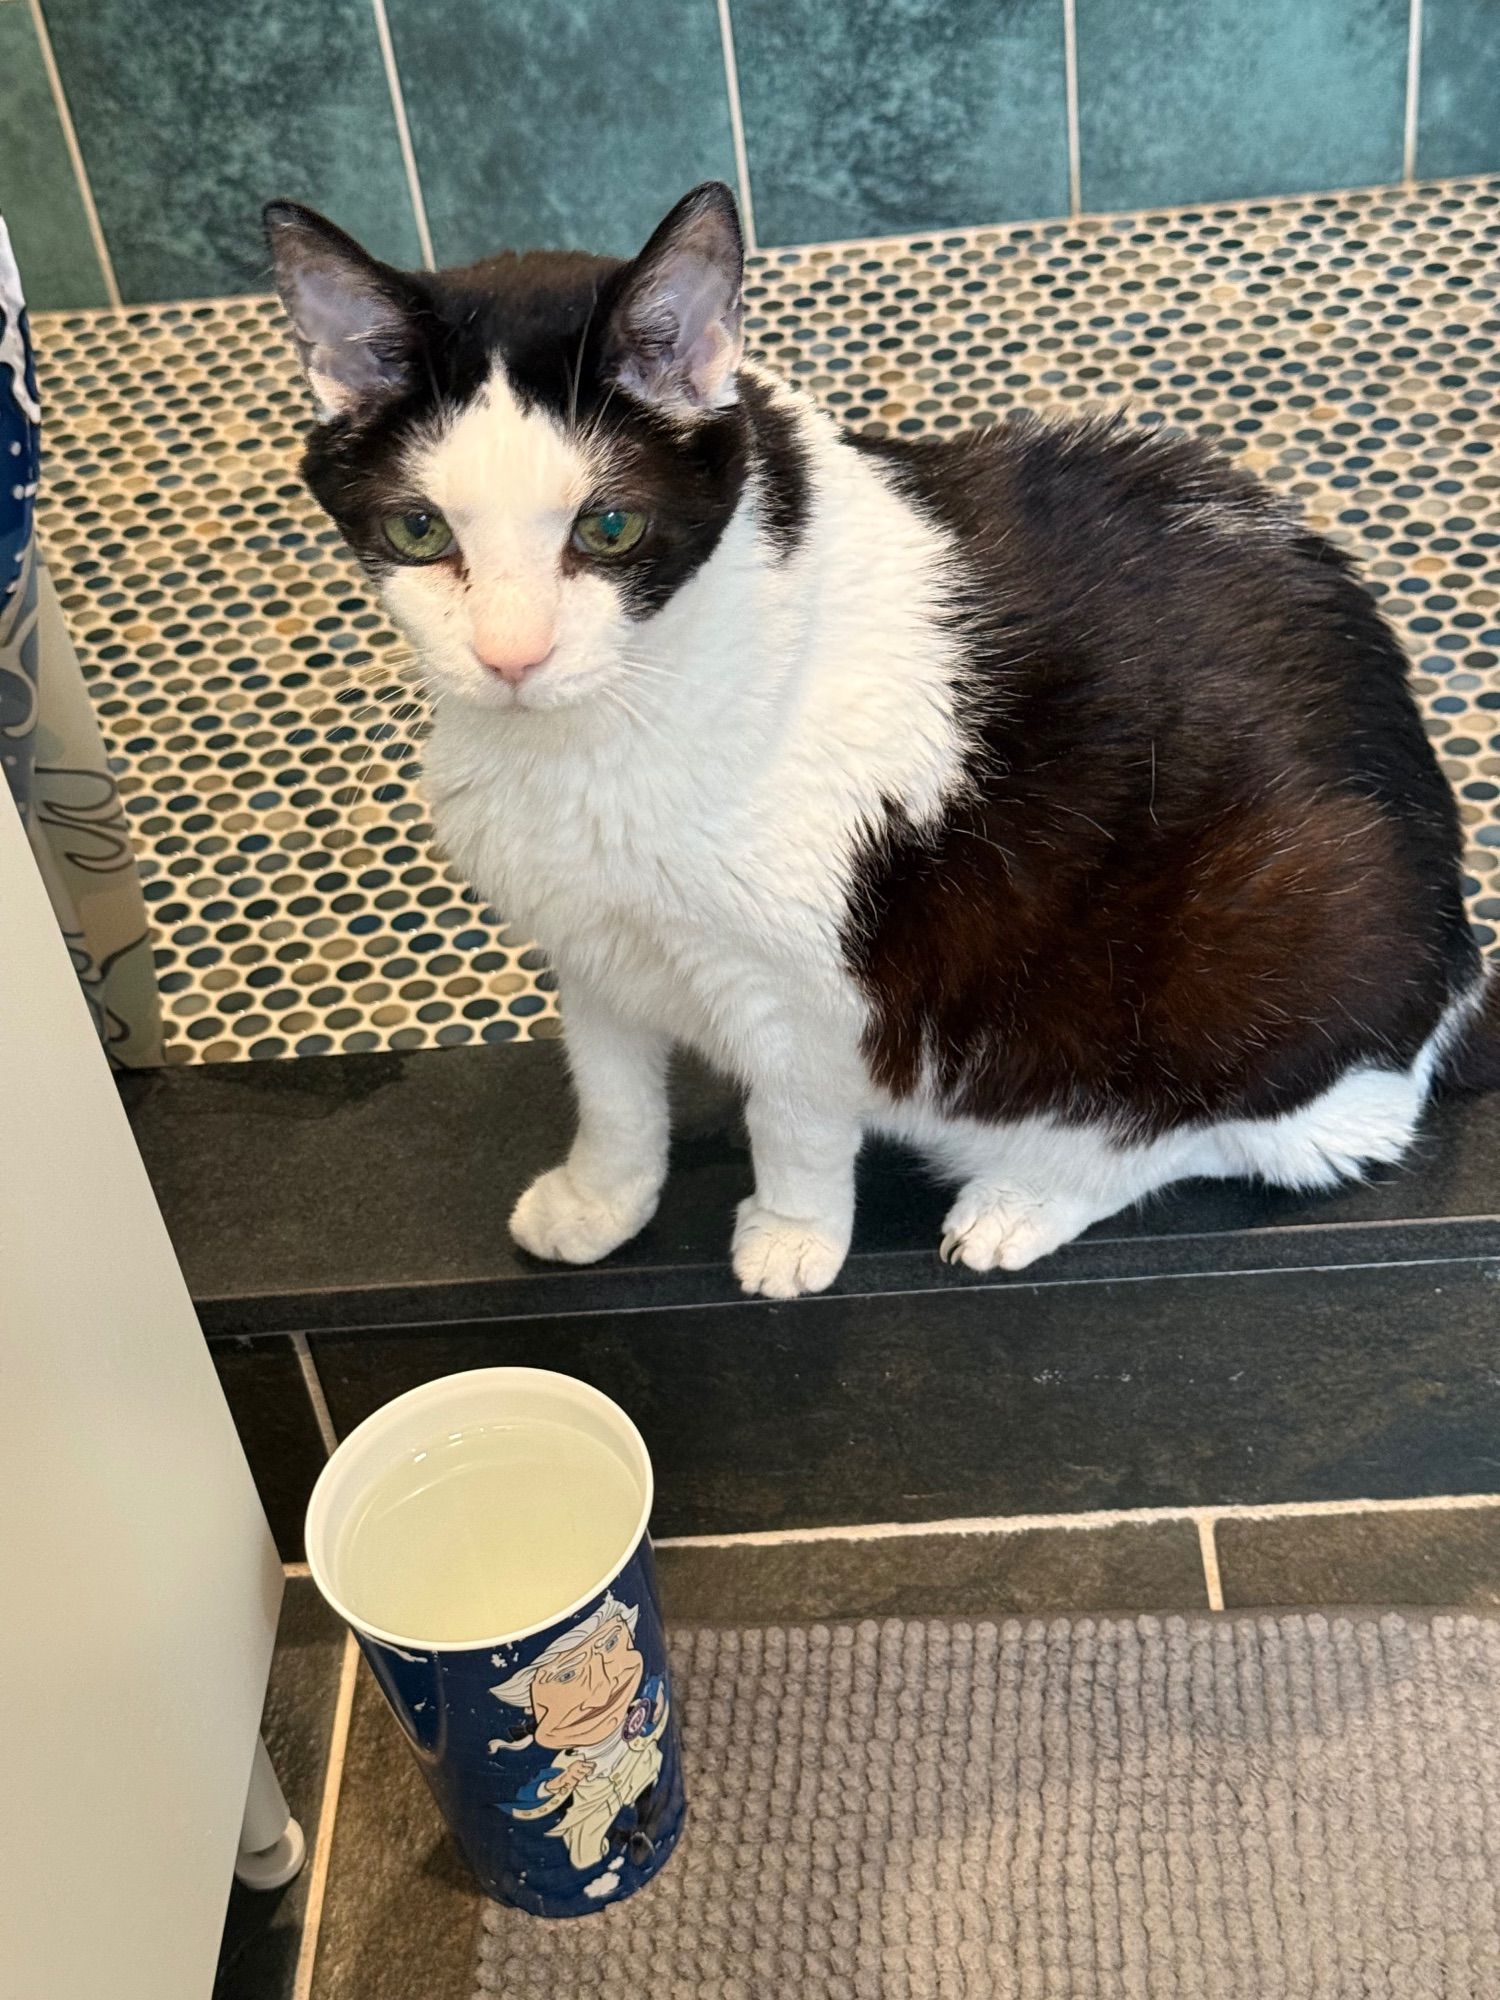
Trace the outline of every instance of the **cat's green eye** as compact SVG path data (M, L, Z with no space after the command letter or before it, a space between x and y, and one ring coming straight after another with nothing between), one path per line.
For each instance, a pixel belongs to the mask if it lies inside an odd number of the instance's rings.
M581 514L574 523L573 538L575 546L592 555L606 557L620 555L633 548L641 539L648 525L646 514L613 508Z
M421 563L436 561L452 549L454 542L453 533L445 519L434 510L414 508L384 517L381 525L385 538L398 555L408 562Z

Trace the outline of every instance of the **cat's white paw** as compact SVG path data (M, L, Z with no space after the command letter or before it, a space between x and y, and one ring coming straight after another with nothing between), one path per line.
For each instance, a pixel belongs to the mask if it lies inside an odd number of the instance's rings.
M596 1262L636 1235L654 1215L660 1192L656 1181L636 1180L607 1191L581 1185L565 1164L544 1174L522 1194L510 1216L511 1235L522 1248L541 1259L579 1264Z
M848 1251L849 1230L786 1217L749 1200L740 1204L732 1249L732 1261L735 1274L746 1293L777 1299L787 1299L826 1289L837 1275Z
M1093 1218L1084 1206L1069 1199L974 1183L963 1189L946 1219L939 1253L945 1262L957 1262L978 1273L996 1269L1019 1270L1057 1249L1081 1232Z

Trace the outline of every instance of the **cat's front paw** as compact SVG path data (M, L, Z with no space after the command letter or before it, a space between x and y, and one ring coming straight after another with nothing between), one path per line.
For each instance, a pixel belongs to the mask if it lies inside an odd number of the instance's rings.
M963 1189L945 1221L939 1256L946 1262L961 1264L974 1271L1020 1270L1072 1240L1093 1217L1082 1205L1062 1198L974 1183Z
M850 1228L786 1217L749 1200L740 1205L732 1249L733 1270L744 1291L779 1300L827 1289L842 1267L849 1245Z
M660 1186L653 1180L630 1181L612 1190L600 1190L579 1183L566 1164L541 1175L521 1196L510 1216L511 1235L522 1248L541 1259L579 1264L596 1262L635 1236L655 1214Z

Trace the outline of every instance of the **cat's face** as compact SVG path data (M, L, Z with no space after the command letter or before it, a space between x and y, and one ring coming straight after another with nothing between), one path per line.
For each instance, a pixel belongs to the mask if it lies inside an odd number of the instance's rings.
M323 419L310 439L303 470L413 643L432 691L493 708L549 709L602 698L632 672L632 640L709 557L740 500L746 477L746 431L734 384L741 348L742 241L731 195L712 183L681 201L636 260L626 263L562 253L528 253L442 274L401 274L377 262L324 220L290 204L273 204L266 216L278 283Z

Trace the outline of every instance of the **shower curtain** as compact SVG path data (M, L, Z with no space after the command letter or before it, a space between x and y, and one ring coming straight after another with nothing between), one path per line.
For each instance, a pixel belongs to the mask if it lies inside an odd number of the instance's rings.
M123 809L80 666L34 537L34 511L40 468L40 409L19 275L5 226L0 217L0 767L15 799L98 1032L111 1058L128 1067L162 1061L162 1028L146 910Z

